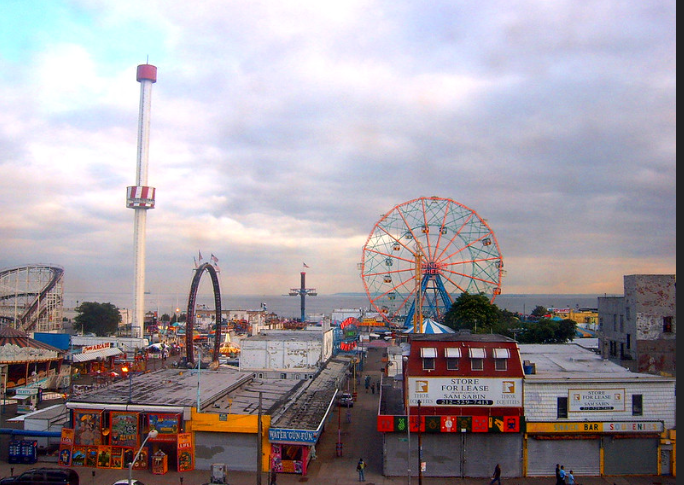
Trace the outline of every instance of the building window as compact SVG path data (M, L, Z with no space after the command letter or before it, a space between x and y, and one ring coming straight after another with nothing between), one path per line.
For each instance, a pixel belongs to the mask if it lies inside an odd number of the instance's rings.
M557 418L567 418L568 416L568 398L566 397L558 397L557 400Z
M476 358L472 358L471 361L471 370L476 371L482 371L484 368L484 359Z
M471 370L476 371L480 371L484 370L484 358L486 357L485 348L470 348L469 353L471 364Z
M631 334L626 334L626 347L628 350L631 349Z
M672 333L672 316L667 316L663 317L663 332L666 333Z
M635 416L642 416L643 414L643 396L639 394L634 394L636 395L632 395L632 415Z
M435 370L435 363L437 355L437 349L435 348L421 347L421 356L423 363L423 370Z
M503 348L493 348L493 354L495 365L495 371L507 371L507 361L510 357L510 353L509 349Z
M623 333L624 333L624 315L621 314L620 317L620 332Z
M287 378L287 374L285 373L281 373L280 375L280 379L285 379Z
M461 355L461 348L445 348L445 354L447 365L447 370L459 370L459 366Z

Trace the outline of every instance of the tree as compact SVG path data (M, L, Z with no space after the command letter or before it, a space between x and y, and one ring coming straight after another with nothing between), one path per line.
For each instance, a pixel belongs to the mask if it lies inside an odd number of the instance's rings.
M74 319L75 324L80 327L81 333L94 333L99 336L107 336L115 334L122 319L121 315L117 307L110 303L84 302L74 310L78 313Z
M564 343L575 338L576 324L573 320L567 319L561 321L543 318L536 322L531 322L524 325L522 332L519 333L518 339L520 343Z
M534 317L540 318L545 316L548 312L547 308L546 308L542 306L538 305L532 311L530 315Z
M503 316L502 312L496 305L492 304L488 297L482 293L474 295L464 291L455 301L445 315L444 324L455 330L465 329L469 329L474 333L501 333L507 329L503 322Z

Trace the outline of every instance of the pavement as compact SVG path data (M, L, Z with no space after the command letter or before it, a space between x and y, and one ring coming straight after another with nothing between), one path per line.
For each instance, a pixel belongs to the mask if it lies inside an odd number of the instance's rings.
M378 393L364 392L363 379L368 373L376 383L380 377L381 357L383 349L371 349L357 388L358 398L351 410L351 423L347 422L345 409L331 420L331 424L322 435L316 448L316 458L310 462L307 475L291 474L278 474L277 485L292 485L305 483L315 485L346 485L359 484L356 463L361 456L367 464L364 485L489 485L489 480L485 478L437 478L412 476L386 477L382 475L382 435L376 430L376 417L378 410ZM182 472L171 471L163 475L154 475L150 470L135 471L132 476L146 485L203 485L211 483L211 470L197 470ZM617 476L593 477L577 476L575 485L676 485L676 478L672 476ZM74 468L80 475L80 485L112 485L115 481L128 478L128 469L97 469ZM264 472L259 476L254 472L229 472L224 483L230 485L269 485L268 473ZM502 476L502 485L554 485L555 479L552 468L548 477L512 477ZM40 466L57 467L56 463L39 462L35 464L10 464L2 458L6 453L0 456L0 477L20 474L23 470ZM337 456L337 438L343 443L342 456ZM6 447L0 446L1 454ZM4 442L8 437L2 436Z

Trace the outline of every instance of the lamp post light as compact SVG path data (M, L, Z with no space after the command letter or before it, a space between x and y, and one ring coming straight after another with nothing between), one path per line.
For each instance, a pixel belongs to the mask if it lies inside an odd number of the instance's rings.
M121 370L124 375L124 376L128 377L129 384L129 388L127 404L132 404L132 374L128 366L124 365L121 369Z
M128 481L128 485L132 485L133 481L132 476L132 470L134 465L146 444L149 439L154 439L158 436L158 432L155 428L149 431L149 432L135 456L132 461L128 466L129 470Z

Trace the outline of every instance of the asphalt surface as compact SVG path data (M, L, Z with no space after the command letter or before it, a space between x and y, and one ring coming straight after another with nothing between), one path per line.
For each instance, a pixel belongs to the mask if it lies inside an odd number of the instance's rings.
M360 381L357 385L358 398L351 410L351 423L347 422L346 409L332 419L331 423L323 434L316 448L316 458L309 465L307 476L295 474L278 474L277 485L288 485L305 483L319 485L350 485L359 483L356 464L360 456L366 461L365 485L436 485L449 484L472 485L489 485L489 480L480 478L455 478L383 477L382 472L382 436L376 429L376 416L378 412L378 393L364 392L363 377L368 373L376 383L380 377L382 349L371 348ZM140 480L145 485L202 485L211 483L211 470L196 470L182 473L171 471L163 475L154 475L149 470L133 471L133 478ZM676 478L671 476L583 477L576 477L576 485L676 485ZM117 480L128 478L128 469L107 469L75 468L80 477L80 485L111 485ZM231 485L269 485L269 474L265 472L259 477L255 472L229 472L224 483ZM57 467L56 463L45 463L40 461L35 465L10 464L0 454L0 477L16 475L27 469L39 466ZM555 476L530 478L507 477L504 472L501 485L555 485ZM337 456L338 435L343 445L342 456Z

